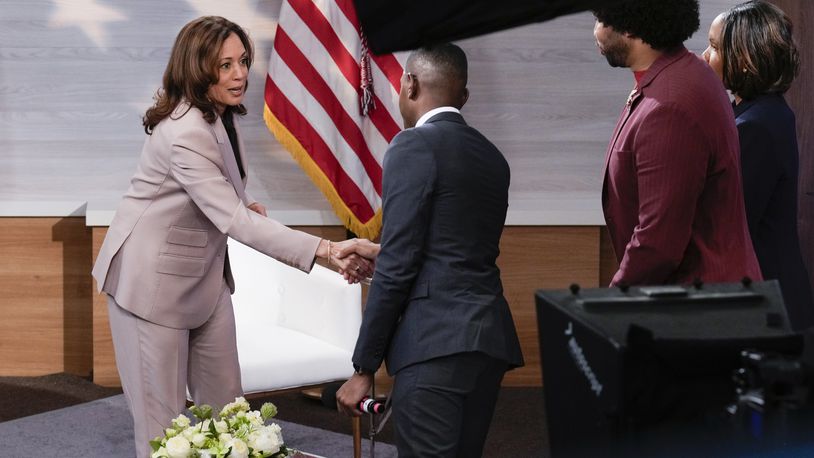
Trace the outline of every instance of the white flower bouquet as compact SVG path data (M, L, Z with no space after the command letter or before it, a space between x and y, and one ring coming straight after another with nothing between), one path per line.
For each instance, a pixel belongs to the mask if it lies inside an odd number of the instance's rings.
M180 415L172 421L172 426L165 429L165 437L157 437L150 442L153 451L152 458L278 458L290 456L294 451L284 445L280 426L274 423L266 425L266 421L276 415L278 409L271 403L265 403L259 411L250 411L248 402L242 397L237 397L234 402L226 405L214 419L212 415L212 409L209 405L193 406L188 410L199 420L195 425L186 415Z

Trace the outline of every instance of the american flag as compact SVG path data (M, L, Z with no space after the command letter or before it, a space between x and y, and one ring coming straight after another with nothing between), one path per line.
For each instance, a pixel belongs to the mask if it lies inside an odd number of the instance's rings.
M402 122L398 107L398 93L406 54L371 55L367 51L352 0L285 0L282 5L266 78L264 118L268 127L324 194L346 227L361 237L376 238L381 226L381 187L383 158L389 142L401 130Z

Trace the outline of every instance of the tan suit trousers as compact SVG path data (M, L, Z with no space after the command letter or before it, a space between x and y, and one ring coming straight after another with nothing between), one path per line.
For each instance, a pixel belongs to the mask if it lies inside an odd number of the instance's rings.
M152 452L148 442L163 433L163 429L170 426L171 420L179 415L185 408L187 385L195 404L208 404L218 409L242 394L240 371L237 352L234 317L229 289L224 282L215 310L203 325L195 329L177 329L158 325L144 320L120 307L112 297L108 297L109 318L115 352L115 357L124 392L134 420L136 454L138 458L149 457Z

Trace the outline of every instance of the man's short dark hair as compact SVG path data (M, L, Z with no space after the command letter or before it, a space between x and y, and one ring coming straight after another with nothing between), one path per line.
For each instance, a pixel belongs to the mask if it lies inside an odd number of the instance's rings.
M656 50L664 50L677 47L690 37L698 30L700 22L698 0L623 0L615 2L611 2L606 6L596 7L593 11L594 15L598 21L620 33L628 33L642 40Z
M458 80L466 87L468 76L468 67L466 55L462 49L456 45L451 43L443 43L423 47L413 51L408 60L408 65L413 61L417 59L425 60L438 70L445 76Z

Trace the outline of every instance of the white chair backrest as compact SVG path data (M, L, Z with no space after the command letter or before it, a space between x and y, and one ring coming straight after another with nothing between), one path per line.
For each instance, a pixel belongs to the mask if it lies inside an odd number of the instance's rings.
M270 328L280 326L295 330L353 352L361 321L361 285L348 285L338 273L316 264L309 275L286 265L230 238L228 242L230 266L235 280L235 292L232 297L238 329L242 332L265 333L274 331Z

